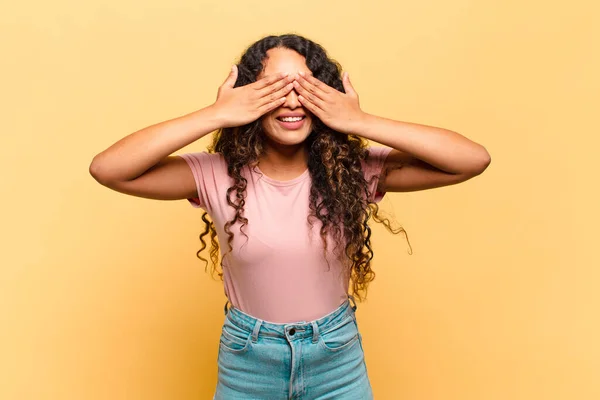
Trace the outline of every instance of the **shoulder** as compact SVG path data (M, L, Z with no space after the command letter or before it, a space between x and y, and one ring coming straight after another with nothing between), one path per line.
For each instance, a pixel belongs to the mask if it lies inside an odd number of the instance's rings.
M211 153L207 151L202 151L198 152L190 152L177 155L187 161L189 160L201 162L225 163L225 159L221 153Z
M217 172L222 172L227 170L227 165L226 161L221 153L210 153L206 151L199 152L192 152L180 154L178 156L185 160L193 171L204 172L210 171Z

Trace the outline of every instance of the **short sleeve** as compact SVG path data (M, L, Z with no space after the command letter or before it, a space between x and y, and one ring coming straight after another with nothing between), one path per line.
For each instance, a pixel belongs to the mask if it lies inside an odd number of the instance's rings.
M391 147L383 146L369 146L369 154L367 158L362 161L364 177L367 183L370 196L368 201L377 203L382 200L386 192L378 192L377 188L381 174L383 170L386 159L392 149Z
M196 185L198 197L187 199L193 208L202 208L210 212L213 208L218 187L218 183L223 181L223 174L227 175L225 162L221 155L217 153L209 153L205 151L201 152L180 154L180 156L186 161L192 172Z

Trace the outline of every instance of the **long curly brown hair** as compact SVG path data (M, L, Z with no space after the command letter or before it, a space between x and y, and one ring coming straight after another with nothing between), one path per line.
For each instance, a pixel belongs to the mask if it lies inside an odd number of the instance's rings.
M361 137L338 132L329 128L313 115L312 131L305 141L308 154L308 168L312 181L309 199L309 211L308 222L312 229L314 217L321 221L320 235L323 242L325 260L328 248L327 235L334 237L337 261L342 261L350 270L352 293L359 301L363 300L362 292L366 295L368 285L376 276L370 265L374 254L370 244L371 230L367 222L372 217L377 222L381 223L393 234L404 233L408 242L408 237L404 228L393 229L388 219L380 217L378 204L369 201L368 183L364 178L361 161L368 157L367 143ZM246 194L247 180L240 174L244 166L254 166L265 151L265 137L260 119L244 126L220 129L213 136L212 142L208 147L208 152L222 154L228 166L228 174L235 182L227 191L227 204L235 209L235 217L224 225L224 230L228 235L228 251L223 258L232 250L233 233L230 228L237 222L241 223L240 231L248 238L243 229L249 222L243 215ZM238 77L234 87L246 85L256 81L263 69L267 51L273 48L285 48L293 50L305 57L306 64L315 78L344 93L341 77L341 66L328 56L324 48L315 42L294 34L278 36L267 36L253 44L244 52L238 65ZM212 276L216 271L223 280L223 273L217 270L217 265L224 266L219 260L219 246L216 229L206 211L201 217L205 224L205 230L199 235L202 246L196 256L208 264L208 260L202 257L200 253L208 247L204 237L210 233L211 245Z

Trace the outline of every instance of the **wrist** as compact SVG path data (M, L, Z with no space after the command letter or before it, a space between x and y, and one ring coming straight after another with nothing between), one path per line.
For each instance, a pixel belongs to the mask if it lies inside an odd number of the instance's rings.
M219 106L215 104L211 104L211 105L204 108L198 111L200 118L204 119L213 130L221 129L226 127L226 119L224 115Z
M349 128L349 133L353 134L357 134L362 136L363 133L367 131L367 128L369 124L369 121L373 116L367 113L360 111L351 121Z

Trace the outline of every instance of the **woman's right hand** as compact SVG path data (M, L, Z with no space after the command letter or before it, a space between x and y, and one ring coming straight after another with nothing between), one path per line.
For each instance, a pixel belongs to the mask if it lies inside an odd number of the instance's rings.
M225 81L220 87L218 91L217 99L213 106L222 121L222 128L241 126L247 124L256 120L265 114L284 104L286 95L293 89L293 84L294 76L282 73L265 77L253 83L235 88L234 87L238 74L237 66L234 65L231 72Z

